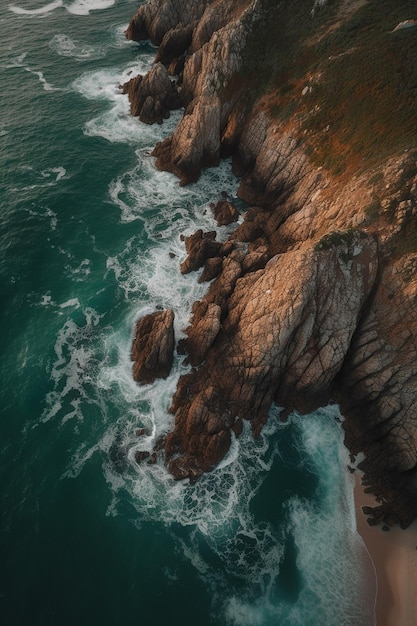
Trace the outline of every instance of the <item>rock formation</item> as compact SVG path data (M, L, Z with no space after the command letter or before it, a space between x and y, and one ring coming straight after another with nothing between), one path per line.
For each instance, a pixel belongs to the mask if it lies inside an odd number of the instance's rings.
M218 226L227 225L237 221L239 214L237 208L231 202L226 199L222 199L215 204L213 203L211 204L211 208L214 216L216 220Z
M156 123L162 123L163 119L169 117L170 111L180 108L181 104L180 98L174 83L169 77L168 71L161 63L157 63L146 76L139 75L133 78L122 86L122 92L128 94L131 104L131 112L133 116L138 116L141 121L148 124Z
M170 310L153 313L145 316L138 321L136 325L134 341L132 346L131 359L134 362L133 367L133 376L136 381L142 383L151 383L157 378L166 378L169 374L172 366L174 345L174 332L173 328L174 316L173 310L169 309Z
M180 349L194 368L180 379L171 407L175 423L164 444L165 460L174 477L193 479L214 467L228 451L233 436L238 436L243 419L250 421L256 437L274 400L289 410L308 412L332 400L340 403L345 419L346 441L352 453L365 452L365 479L381 503L373 512L376 522L409 524L417 515L417 342L417 222L417 154L415 148L417 114L413 92L417 79L416 63L417 45L410 29L392 32L401 15L394 0L381 7L376 0L365 3L314 3L310 0L299 0L296 11L291 3L266 0L150 0L140 7L126 34L136 40L149 38L159 46L158 59L177 79L176 87L185 112L173 135L155 147L156 165L177 174L182 185L197 179L203 167L216 165L222 156L232 156L234 171L240 179L239 196L251 206L227 241L218 242L214 234L198 231L185 241L188 256L181 269L184 273L204 268L199 280L212 280L205 297L196 305ZM144 97L132 85L129 94L133 105ZM163 102L154 90L152 99Z

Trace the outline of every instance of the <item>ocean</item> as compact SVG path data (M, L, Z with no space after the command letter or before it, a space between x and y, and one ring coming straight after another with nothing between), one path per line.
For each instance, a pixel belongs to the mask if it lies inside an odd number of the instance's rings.
M279 421L280 408L274 406L261 436L255 442L247 427L218 468L195 483L174 482L162 465L135 465L134 455L172 427L172 417L167 410L179 376L187 370L177 356L169 379L141 387L132 380L130 350L135 320L157 308L173 307L177 337L186 326L192 304L208 287L197 283L198 274L181 275L179 265L186 255L181 237L198 229L217 230L219 240L228 237L228 227L215 227L209 206L223 191L236 200L237 183L228 160L204 172L197 183L183 188L172 174L157 171L150 153L155 143L170 134L180 118L179 111L160 126L147 126L130 116L128 102L118 85L151 67L156 49L149 43L127 42L123 33L138 4L137 0L5 0L1 13L0 79L1 83L0 153L1 407L0 436L0 623L5 626L133 625L208 626L366 626L374 622L368 601L363 596L363 543L356 530L352 477L347 470L349 455L343 444L342 418L336 406L328 406L308 416L291 415L287 421ZM146 427L147 435L138 439L136 429Z

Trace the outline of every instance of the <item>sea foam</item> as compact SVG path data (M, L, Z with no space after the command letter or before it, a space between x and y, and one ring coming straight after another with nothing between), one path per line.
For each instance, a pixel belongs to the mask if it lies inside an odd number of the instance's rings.
M115 4L115 0L77 0L68 3L61 0L55 0L41 7L32 9L28 9L14 5L9 5L9 10L18 15L35 16L44 16L59 8L64 8L71 14L79 16L85 16L89 15L91 11L96 11L108 9Z
M14 5L9 5L9 10L16 14L32 16L42 16L47 14L53 11L58 8L63 7L63 0L55 0L41 7L34 9L27 9Z
M89 15L91 11L105 10L111 7L115 4L115 0L75 0L75 1L65 5L66 10L70 13L75 15L84 16Z
M60 56L74 58L80 61L103 58L106 54L106 49L101 46L93 46L88 44L84 44L78 41L73 39L67 35L62 33L57 33L52 39L49 44L50 48Z

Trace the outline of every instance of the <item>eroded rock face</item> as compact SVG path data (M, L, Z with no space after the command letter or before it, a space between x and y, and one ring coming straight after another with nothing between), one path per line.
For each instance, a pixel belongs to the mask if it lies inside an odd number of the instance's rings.
M220 156L220 99L215 95L206 94L188 104L184 115L173 135L164 140L156 146L152 153L156 158L156 166L162 170L170 171L177 175L183 185L196 181L199 177L203 167L215 166L219 164Z
M151 0L141 5L129 24L126 33L127 38L135 41L139 41L149 39L156 45L160 44L165 34L179 25L184 22L192 23L200 19L206 7L210 4L210 0Z
M143 76L139 75L133 78L122 86L123 93L127 93L131 104L131 112L133 116L138 116L141 121L148 124L158 123L162 123L163 119L169 117L171 111L181 107L181 101L174 82L169 77L168 71L161 63L157 63L147 75Z
M165 311L157 312L147 315L137 322L135 330L135 336L131 353L131 360L134 361L133 368L133 376L136 381L142 383L151 383L157 378L166 378L169 374L172 366L174 345L174 331L173 327L174 317L174 312L170 309Z
M417 516L417 434L415 414L417 406L416 342L417 322L417 269L415 237L417 226L417 155L413 155L411 146L374 172L356 170L340 178L312 161L306 149L303 121L315 112L306 108L298 115L280 121L271 115L270 101L260 99L247 111L241 97L244 52L252 26L272 4L265 0L150 0L142 6L128 28L128 36L135 39L149 38L160 47L158 58L176 75L185 112L173 135L154 147L157 167L176 173L182 185L197 179L202 167L216 165L223 155L233 156L233 169L240 179L239 196L252 205L227 242L218 242L213 233L198 232L185 240L188 256L181 269L184 273L204 268L199 281L212 281L205 296L195 307L181 347L194 369L180 380L171 408L176 421L164 444L165 459L174 477L193 479L214 467L228 450L233 432L238 437L244 419L251 421L255 436L259 432L273 399L290 410L309 411L332 399L340 402L345 419L346 440L352 453L366 452L363 468L371 490L381 499L381 506L373 512L376 520L406 525ZM303 95L295 79L286 86L294 89L295 101Z
M346 423L347 443L353 453L364 452L366 456L362 466L373 493L381 499L381 505L374 513L377 519L390 523L399 521L406 526L417 516L417 503L415 495L417 488L417 350L417 254L411 254L383 270L376 294L373 307L358 328L349 357L346 361L341 399L342 409L348 419Z
M237 221L239 214L237 209L234 204L227 200L228 199L224 199L219 201L215 204L211 204L211 209L216 220L218 226L227 225Z
M310 411L328 401L332 384L342 365L364 305L374 285L378 267L376 243L371 238L358 234L348 243L341 237L338 245L327 249L313 249L290 252L272 258L263 269L240 278L236 269L233 281L227 281L231 287L227 302L227 313L222 322L222 328L201 366L180 380L171 409L175 416L175 429L168 435L165 448L169 469L176 478L193 477L214 467L223 456L230 442L230 430L238 418L251 421L255 435L259 432L274 398L286 408Z

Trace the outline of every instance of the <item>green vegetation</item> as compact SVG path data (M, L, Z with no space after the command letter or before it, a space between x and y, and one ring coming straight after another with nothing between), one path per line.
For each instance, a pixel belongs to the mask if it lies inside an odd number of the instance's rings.
M392 0L370 0L345 23L320 42L316 48L320 61L322 75L309 96L307 107L315 113L304 118L303 127L313 139L316 162L325 165L329 159L337 159L346 166L351 162L355 165L360 162L362 166L373 166L414 144L417 137L417 109L415 105L417 93L417 30L413 28L392 32L397 24L410 16L410 3Z
M339 175L357 168L374 168L391 156L415 144L417 139L417 27L392 32L396 25L403 20L417 18L417 5L403 0L370 0L344 21L338 22L337 11L341 1L330 2L312 18L311 13L312 0L300 0L295 11L292 3L264 0L262 13L256 23L251 25L246 49L244 82L246 103L250 106L260 97L267 95L270 116L285 123L290 117L298 124L313 162ZM309 88L303 95L304 86Z
M354 229L349 229L345 231L334 231L326 235L317 243L316 248L318 250L326 250L337 247L343 245L347 245L348 247L352 245L356 237L366 237L366 234Z

